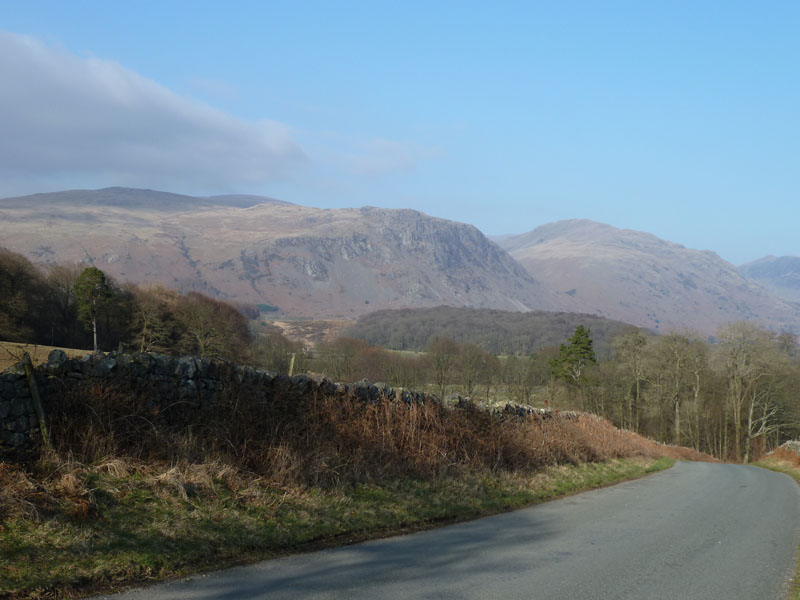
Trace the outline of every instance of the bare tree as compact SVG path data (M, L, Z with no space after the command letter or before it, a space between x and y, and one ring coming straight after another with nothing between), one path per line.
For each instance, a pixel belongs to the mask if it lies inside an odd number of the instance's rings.
M179 328L183 333L180 345L183 351L195 354L202 358L217 357L233 360L240 358L250 342L250 335L245 317L231 305L215 300L197 292L190 292L178 298L174 309Z
M686 405L689 405L692 418L689 422L689 429L696 428L696 417L699 413L702 376L706 361L705 347L698 339L690 334L670 334L655 339L651 346L649 369L659 373L650 375L655 379L659 379L661 398L665 412L665 418L670 419L672 426L671 442L681 445L685 434L682 428L682 418Z
M168 351L175 342L176 331L169 305L177 303L178 293L160 286L153 286L148 288L135 288L131 290L135 300L133 331L133 341L138 348L139 352Z
M451 384L457 355L459 350L458 346L452 339L441 337L437 337L432 340L428 346L427 351L427 358L431 369L433 382L437 389L440 398L444 399Z
M635 431L639 430L639 421L642 398L642 387L646 379L644 353L647 343L647 339L638 328L627 333L618 336L611 342L617 364L626 384L625 402L625 409L622 419L622 426Z
M717 351L717 359L727 377L726 407L727 411L726 420L730 420L733 426L732 455L735 459L749 460L750 448L755 431L762 429L757 417L750 417L758 412L763 416L769 414L775 416L770 405L774 400L774 395L771 390L771 383L778 367L777 361L780 355L775 341L769 333L750 323L741 322L732 324L722 329L719 334L720 342ZM726 443L726 449L731 445Z

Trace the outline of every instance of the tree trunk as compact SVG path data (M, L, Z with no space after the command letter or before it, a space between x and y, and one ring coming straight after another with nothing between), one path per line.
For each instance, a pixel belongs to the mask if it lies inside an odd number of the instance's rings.
M754 401L751 401L749 407L748 414L747 433L745 439L745 445L743 462L746 464L749 463L751 447L751 437L753 417L754 405Z
M695 372L694 406L695 415L694 413L696 435L697 437L694 444L695 451L700 451L700 379L699 372Z
M93 341L93 349L96 353L98 349L97 336L97 317L93 313L92 319Z
M728 421L729 413L727 403L726 403L723 410L722 430L722 434L721 441L722 441L721 450L719 457L724 460L727 456L728 450Z

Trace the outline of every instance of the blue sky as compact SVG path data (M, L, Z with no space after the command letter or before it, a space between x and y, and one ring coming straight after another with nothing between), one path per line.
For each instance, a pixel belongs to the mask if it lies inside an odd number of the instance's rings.
M194 194L257 193L318 207L362 206L406 207L473 224L487 234L521 233L553 220L581 217L648 232L694 248L709 249L737 264L769 254L800 254L798 195L800 183L800 2L230 2L25 2L0 2L0 195L125 184Z

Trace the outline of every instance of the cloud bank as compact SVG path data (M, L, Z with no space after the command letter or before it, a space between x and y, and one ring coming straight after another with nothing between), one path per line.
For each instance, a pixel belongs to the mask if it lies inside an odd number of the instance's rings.
M43 182L83 181L96 185L129 185L203 191L245 188L288 178L294 169L308 159L285 125L270 121L249 122L180 95L112 61L77 56L63 49L51 47L31 37L0 31L0 173L7 187L24 182L29 186L43 187Z

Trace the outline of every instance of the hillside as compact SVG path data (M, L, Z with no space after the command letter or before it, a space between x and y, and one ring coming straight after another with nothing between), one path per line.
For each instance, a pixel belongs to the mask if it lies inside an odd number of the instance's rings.
M774 330L800 330L800 307L780 298L757 283L747 279L733 266L712 252L695 250L662 240L648 233L618 229L611 226L586 220L568 220L541 226L525 234L501 239L499 243L532 274L557 295L558 308L565 311L593 313L660 331L689 328L710 335L725 323L741 320L753 321Z
M547 347L563 344L579 324L590 328L596 351L602 355L609 351L611 340L617 335L632 328L632 325L587 314L535 311L520 314L506 311L439 306L434 308L377 311L360 317L355 324L344 330L343 335L362 339L374 345L400 350L424 350L432 339L439 336L448 337L460 343L473 343L494 354L529 354Z
M777 295L789 301L800 302L800 257L790 256L768 256L740 266L738 271L744 276L756 281L763 286Z
M371 208L327 210L292 205L267 198L247 196L192 197L149 190L110 188L96 191L79 190L0 200L0 238L5 246L43 264L85 263L94 265L123 282L160 283L184 291L195 290L226 300L279 307L281 315L321 318L353 318L376 309L429 306L445 304L525 311L532 308L554 308L552 295L506 253L472 226L427 216L415 211Z

